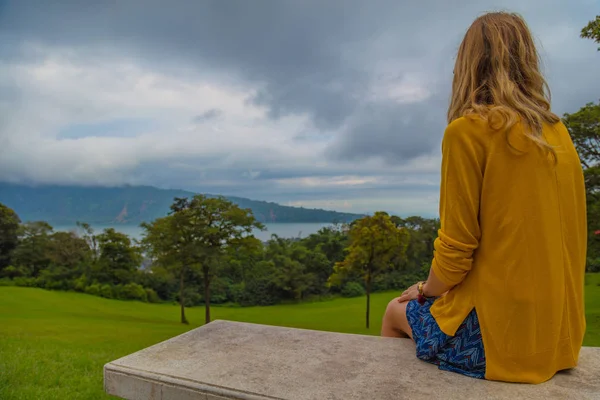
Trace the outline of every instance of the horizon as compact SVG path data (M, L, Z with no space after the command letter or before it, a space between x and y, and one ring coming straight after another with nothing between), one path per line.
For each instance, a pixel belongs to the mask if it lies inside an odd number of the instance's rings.
M174 7L134 0L120 3L102 1L85 4L36 1L26 2L9 1L0 3L0 39L4 45L0 54L0 116L0 182L77 186L143 186L238 197L296 207L365 214L380 210L397 215L438 216L440 151L456 49L472 20L486 11L505 9L523 14L536 40L553 97L553 109L559 116L598 99L600 80L596 79L597 43L580 38L580 31L597 12L594 1L565 2L554 0L465 1L451 5L441 0L428 0L424 3L390 0L331 2L283 2L237 3L234 8L217 1L181 1Z
M39 188L74 188L79 189L83 188L92 189L108 189L139 188L145 188L166 191L179 191L186 192L192 195L201 194L211 196L221 196L232 199L252 200L250 201L272 203L282 206L297 208L303 208L307 210L320 210L336 212L344 214L349 214L358 216L371 215L378 211L383 211L385 210L369 210L362 212L352 212L340 211L332 209L322 208L312 208L283 204L267 200L247 198L238 196L234 196L223 194L196 192L190 191L183 189L169 189L146 185L134 185L126 184L119 186L74 185L38 183L26 183L0 182L0 186L3 185L21 186L34 189ZM415 214L385 211L392 215L395 215L402 218L417 216L429 219L439 218L439 215L425 214ZM137 223L119 222L112 224L104 224L107 226L112 225L137 226ZM307 222L283 222L272 221L267 224L277 224L281 223L296 224L303 224ZM324 222L308 222L310 224L320 224ZM60 227L69 225L67 224L59 224Z

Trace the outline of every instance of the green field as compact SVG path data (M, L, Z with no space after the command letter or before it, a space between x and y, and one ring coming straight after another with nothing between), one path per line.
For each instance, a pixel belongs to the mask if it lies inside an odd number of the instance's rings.
M179 309L173 305L159 305L111 300L75 293L53 292L30 288L0 287L0 399L92 399L109 398L102 392L102 366L107 362L169 338L199 325L203 317L204 308L192 308L187 311L191 326L184 326L178 323ZM370 331L364 328L364 298L344 299L296 305L244 308L213 307L213 318L353 333L378 334L381 318L386 304L394 293L379 293L372 297L372 327ZM600 274L588 276L586 290L588 329L585 345L600 347Z

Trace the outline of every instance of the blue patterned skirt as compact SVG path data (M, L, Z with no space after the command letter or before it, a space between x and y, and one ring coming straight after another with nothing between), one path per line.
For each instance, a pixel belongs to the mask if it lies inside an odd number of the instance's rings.
M440 369L455 372L475 378L484 379L486 363L480 327L477 315L474 308L457 330L455 336L449 336L442 332L430 311L434 300L430 299L421 306L415 299L407 304L406 312L407 318L413 334L413 338L416 344L416 354L418 359L438 365Z

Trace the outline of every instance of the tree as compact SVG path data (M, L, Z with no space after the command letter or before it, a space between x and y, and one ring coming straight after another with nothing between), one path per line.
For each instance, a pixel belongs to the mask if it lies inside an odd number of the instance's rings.
M192 259L190 252L192 243L189 226L181 213L157 219L150 223L142 223L141 226L145 230L142 241L142 245L146 251L145 254L151 258L153 271L159 268L163 269L173 274L179 281L179 293L180 313L181 323L188 324L188 321L185 315L185 278L187 269L191 267Z
M333 267L334 263L330 262L324 253L319 248L312 251L301 245L300 244L299 251L295 255L304 266L307 277L308 285L307 289L305 290L306 294L312 294L321 295L326 293L327 289L327 281L329 277L333 272Z
M578 111L572 114L564 114L563 121L570 134L574 144L578 151L583 167L587 169L600 164L600 100L598 104L588 103Z
M196 195L189 203L189 207L185 211L191 221L192 235L195 251L191 254L197 264L201 266L203 275L205 310L205 323L210 323L210 282L215 275L221 260L228 247L234 245L238 246L244 243L242 239L252 235L253 229L264 229L264 226L255 219L250 209L243 209L223 197L212 198L200 195Z
M79 237L74 232L61 232L56 232L49 236L48 257L52 264L65 267L70 270L73 270L85 263L90 261L90 250L85 240Z
M572 140L578 152L584 171L586 190L588 233L588 260L594 260L600 258L600 238L591 232L597 232L600 228L600 101L598 104L588 103L578 111L572 114L564 114L563 121L569 132Z
M226 276L235 282L245 282L249 270L251 270L254 265L261 260L263 253L263 245L260 240L253 236L246 236L237 241L232 241L227 248L226 260L224 268L222 270L225 276Z
M250 209L242 209L223 197L209 197L201 195L197 195L190 200L186 198L175 198L169 216L160 219L151 224L142 224L146 232L143 241L155 259L163 265L169 265L178 271L180 282L181 323L187 323L184 312L184 304L183 300L186 272L191 268L197 268L201 270L204 289L205 315L205 322L210 323L210 287L211 281L216 275L221 262L230 251L230 247L250 244L244 238L251 236L253 228L263 229L263 225L256 221Z
M273 234L267 245L265 253L265 258L273 265L273 271L271 275L273 284L277 287L284 297L295 300L299 300L303 298L304 294L314 281L314 275L308 272L305 263L307 249L298 242L291 239L281 238Z
M93 229L90 224L83 222L77 221L76 225L83 233L81 237L85 240L90 250L92 259L92 263L95 263L97 261L99 253L97 236L95 234Z
M49 236L54 229L47 222L41 221L35 221L33 222L26 222L19 227L19 244L13 253L15 264L27 270L27 276L37 277L40 272L48 267L50 260L48 256Z
M581 33L581 37L591 39L595 41L596 43L600 43L600 15L595 17L595 19L591 21L582 29ZM600 52L600 47L598 49Z
M600 100L598 104L588 103L574 114L564 114L563 121L579 154L584 172L586 191L588 234L588 250L587 255L588 259L587 266L588 270L594 270L600 266L600 227ZM600 44L600 16L596 16L595 20L590 21L581 31L581 37L591 39Z
M403 219L393 215L390 220L398 227L407 229L409 233L409 239L406 254L407 255L402 266L404 270L408 270L412 272L420 271L424 263L430 265L434 249L434 244L440 225L439 219L428 219L417 216L413 216Z
M302 243L310 250L322 252L332 264L344 260L344 250L347 245L347 225L340 225L338 226L334 226L321 228L318 232L310 235L302 240Z
M142 259L139 248L134 246L130 238L125 234L116 231L112 228L108 228L103 231L103 233L97 236L99 253L97 261L94 266L93 275L99 282L116 285L131 283L134 279L139 266L141 265Z
M84 239L77 237L75 233L58 231L48 236L48 243L46 247L46 254L49 264L47 268L41 271L36 281L38 286L50 289L66 290L78 288L74 280L79 276L84 276L84 270L83 269L90 260L90 251Z
M299 242L308 250L302 254L300 261L306 266L306 271L314 275L314 279L308 290L310 294L325 294L328 290L327 281L332 274L334 263L344 260L344 251L347 246L348 238L347 231L348 225L344 224L340 224L322 228L316 233L310 235Z
M10 208L1 203L0 204L0 272L11 264L12 253L18 244L18 237L20 220L16 213Z
M349 232L350 244L347 250L347 254L344 260L335 264L333 273L329 280L330 284L338 284L345 275L358 272L363 278L365 283L367 299L366 308L366 327L369 328L370 316L370 304L371 284L373 279L377 274L390 269L397 265L399 260L405 257L409 236L406 229L396 227L387 213L383 212L377 212L372 216L367 216L356 221L352 224Z

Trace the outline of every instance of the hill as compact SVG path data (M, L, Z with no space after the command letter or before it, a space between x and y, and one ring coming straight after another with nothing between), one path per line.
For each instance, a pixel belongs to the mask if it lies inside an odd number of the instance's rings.
M95 224L136 224L166 215L174 197L191 197L196 193L180 190L168 190L147 186L96 187L43 185L34 186L0 183L0 202L15 210L23 221L44 220L53 225L72 225L79 221ZM260 222L310 222L321 223L350 222L361 217L361 215L317 209L283 206L272 202L258 201L237 197L226 197L243 208L250 208Z

